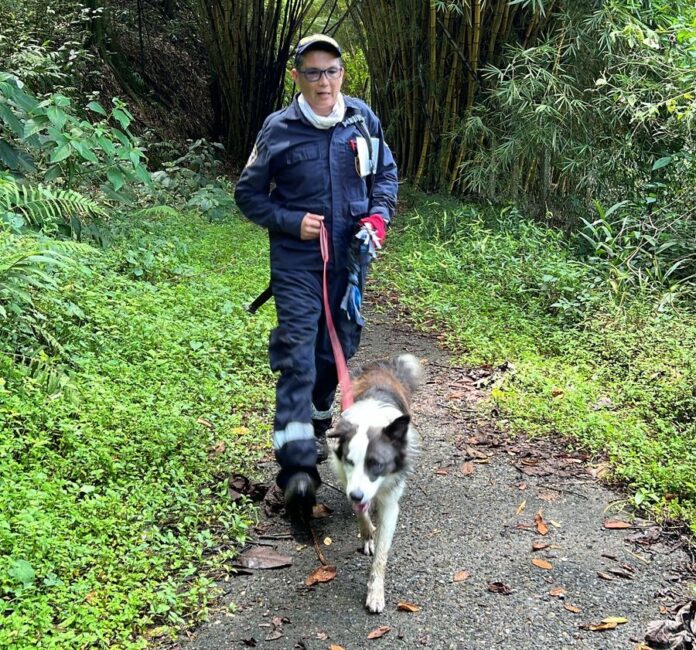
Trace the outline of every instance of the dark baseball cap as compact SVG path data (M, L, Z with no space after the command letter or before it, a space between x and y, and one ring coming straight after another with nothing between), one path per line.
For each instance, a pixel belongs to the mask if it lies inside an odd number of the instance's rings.
M319 50L328 51L334 54L339 58L342 54L341 49L337 42L332 38L324 34L314 34L303 38L302 38L297 45L294 53L295 57L299 56L311 50Z

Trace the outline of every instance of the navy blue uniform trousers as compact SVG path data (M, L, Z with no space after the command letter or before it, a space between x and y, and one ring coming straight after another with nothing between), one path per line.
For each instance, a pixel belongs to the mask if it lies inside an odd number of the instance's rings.
M331 409L338 381L337 371L325 318L323 302L323 274L322 270L282 269L271 269L271 284L277 312L278 325L271 333L269 345L270 368L280 373L276 389L276 411L274 423L274 446L276 458L282 468L276 482L283 489L289 479L296 471L306 471L319 480L316 468L317 452L311 420L314 413ZM354 322L349 320L339 306L347 288L347 270L331 271L327 274L331 314L347 361L356 353L362 329Z

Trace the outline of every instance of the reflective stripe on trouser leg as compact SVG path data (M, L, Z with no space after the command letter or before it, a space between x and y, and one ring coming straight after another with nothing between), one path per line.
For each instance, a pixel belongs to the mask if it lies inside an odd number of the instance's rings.
M290 422L284 430L274 431L273 440L276 459L281 467L281 471L277 479L278 486L283 489L292 475L298 471L304 471L310 474L318 484L320 480L316 469L317 459L317 450L313 427L310 423Z
M299 422L290 422L284 430L275 431L273 435L273 446L275 451L280 450L285 444L299 442L305 440L313 440L314 436L311 424Z

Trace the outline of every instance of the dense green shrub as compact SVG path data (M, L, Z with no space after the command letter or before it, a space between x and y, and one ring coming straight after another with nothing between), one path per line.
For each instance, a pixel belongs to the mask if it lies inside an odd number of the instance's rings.
M396 290L415 320L437 330L462 363L496 365L508 360L514 369L493 389L493 399L505 427L514 432L562 436L566 441L611 461L612 475L624 480L632 489L635 503L651 507L654 514L684 518L696 533L696 399L696 323L692 302L686 294L678 304L666 302L660 284L636 282L628 261L622 266L610 256L594 259L558 231L535 223L513 209L481 211L446 199L424 203L422 197L415 197L415 208L401 217L382 282ZM625 277L616 280L622 268Z
M61 270L61 283L50 282L30 298L39 313L51 305L51 328L70 328L61 334L63 354L55 354L51 361L68 376L69 385L54 383L52 389L25 362L0 351L0 647L27 648L144 647L150 637L165 635L205 614L205 605L214 594L211 575L225 573L253 515L245 503L232 503L228 489L230 472L249 473L268 443L264 419L273 397L265 350L273 310L250 317L242 308L265 283L267 260L257 252L265 242L260 231L234 218L212 224L198 215L155 210L141 216L134 233L128 227L129 216L115 218L111 245L105 250L84 245L70 255L91 270L88 276L69 266ZM156 274L134 283L132 268L123 268L124 253L135 243L153 251L164 241L178 242ZM14 246L31 249L34 237L15 234ZM184 263L191 269L186 275L175 272Z
M60 187L71 189L102 182L101 188L107 197L119 201L131 201L132 197L127 184L138 182L150 184L150 177L144 164L144 152L128 130L133 118L124 103L114 98L114 107L108 112L96 101L89 102L85 108L94 116L92 121L77 116L71 100L58 92L41 101L25 88L20 79L5 72L0 72L0 121L4 123L6 136L0 143L0 165L13 174L55 183Z

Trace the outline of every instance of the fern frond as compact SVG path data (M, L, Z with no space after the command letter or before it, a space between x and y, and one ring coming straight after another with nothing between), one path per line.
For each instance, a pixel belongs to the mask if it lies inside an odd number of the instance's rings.
M42 247L37 241L21 240L11 235L6 234L0 240L0 301L10 301L14 298L26 303L32 303L31 295L28 290L30 286L39 289L56 288L55 280L45 271L51 267L65 267L69 260L58 252L47 245Z
M32 226L39 227L47 222L67 222L72 218L107 218L107 214L98 203L73 190L56 190L40 185L33 186L21 185L10 179L0 179L0 208L6 211L18 213Z

